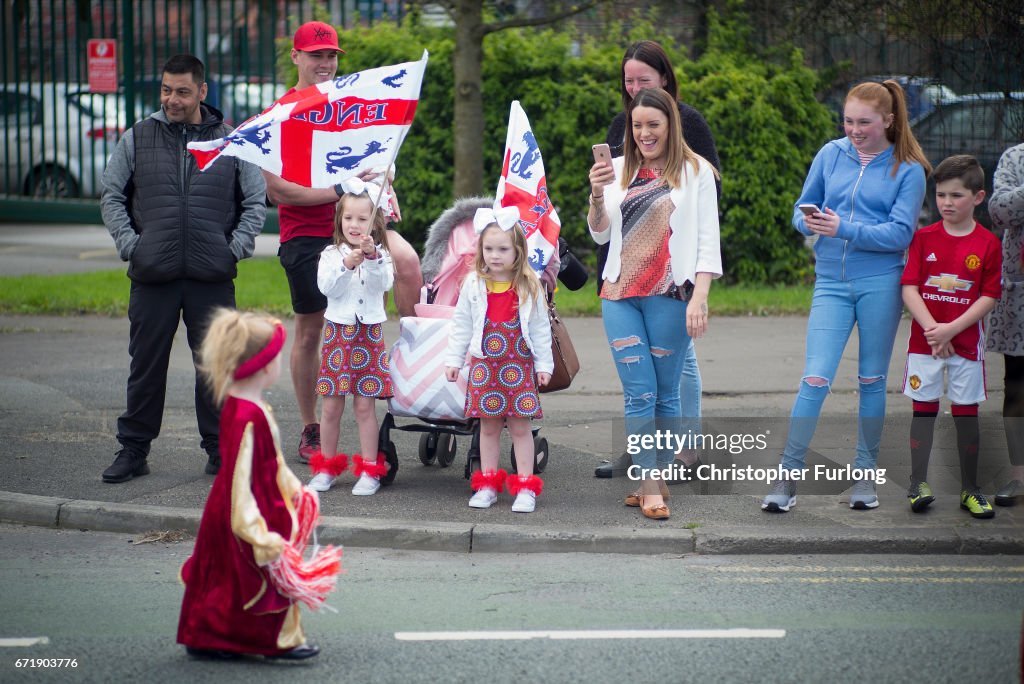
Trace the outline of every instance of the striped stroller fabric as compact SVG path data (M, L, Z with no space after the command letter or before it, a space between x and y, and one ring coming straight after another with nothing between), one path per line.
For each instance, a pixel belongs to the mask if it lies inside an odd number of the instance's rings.
M463 367L457 382L451 383L446 380L444 362L451 323L449 318L401 317L400 322L400 334L391 351L391 376L393 396L388 400L389 412L396 416L414 417L429 421L433 420L466 421L464 414L468 373L467 368Z

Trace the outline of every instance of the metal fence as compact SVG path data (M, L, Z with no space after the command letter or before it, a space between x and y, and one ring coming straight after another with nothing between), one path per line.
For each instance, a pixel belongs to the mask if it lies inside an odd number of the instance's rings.
M0 158L0 195L63 198L98 197L103 167L124 128L159 107L160 69L168 57L183 52L193 53L207 64L208 102L224 112L227 122L239 124L284 92L277 77L275 39L289 40L298 24L313 18L314 2L298 0L24 0L3 3L0 67L0 125L5 139ZM402 4L399 0L338 0L315 3L328 11L334 24L372 23L383 18L401 18ZM87 51L90 39L116 39L118 89L112 94L90 90Z
M275 40L288 40L298 24L313 17L315 6L327 10L333 23L345 26L401 18L405 3L397 0L13 0L3 3L0 67L0 122L5 140L0 157L0 197L29 196L78 198L98 196L102 168L123 128L158 107L159 70L168 56L191 51L208 65L209 101L236 124L260 110L283 90L277 75ZM1024 9L1019 0L962 0L954 5L936 0L807 0L747 0L742 4L760 45L794 44L803 47L806 64L831 78L831 88L817 94L836 114L838 136L843 95L852 84L866 78L898 77L908 93L915 132L932 162L963 151L978 156L989 176L1002 150L1024 139ZM89 89L86 52L89 39L116 38L119 55L119 92L101 95ZM695 46L700 44L701 11L716 2L674 3L671 14ZM636 15L647 2L615 2L615 19Z

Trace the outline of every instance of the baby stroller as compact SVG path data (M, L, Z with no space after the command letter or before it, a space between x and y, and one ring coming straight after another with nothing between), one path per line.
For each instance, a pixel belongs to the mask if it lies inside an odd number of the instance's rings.
M421 433L417 455L424 466L436 463L444 469L454 461L457 449L456 436L471 436L464 473L466 480L480 467L479 420L465 418L464 411L468 369L463 369L457 382L451 383L444 378L444 358L449 335L450 321L463 279L473 269L477 240L471 223L477 209L491 207L494 200L487 198L467 198L456 202L454 206L442 213L428 231L421 267L425 283L414 317L402 317L400 324L400 336L391 351L391 375L394 396L388 400L388 411L380 427L380 445L391 467L381 484L390 484L397 470L397 454L389 433L394 429ZM534 447L534 473L542 473L547 464L549 453L547 440L539 436L540 426L533 427ZM560 263L556 253L541 278L548 292L553 291ZM422 423L398 425L395 417L417 417ZM512 472L517 472L517 456L513 448L510 455Z

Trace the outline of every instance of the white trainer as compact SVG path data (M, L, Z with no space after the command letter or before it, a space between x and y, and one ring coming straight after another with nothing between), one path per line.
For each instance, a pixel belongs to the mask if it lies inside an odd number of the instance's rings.
M469 502L470 507L481 509L486 509L491 507L497 500L497 493L495 489L488 487L484 487L474 493Z
M365 473L363 473L352 488L352 495L369 496L374 494L381 488L380 480Z
M518 494L512 506L512 511L522 513L530 513L534 512L535 508L536 495L531 491L523 489Z
M318 473L310 480L307 486L311 490L319 492L326 492L331 488L336 478L326 473Z

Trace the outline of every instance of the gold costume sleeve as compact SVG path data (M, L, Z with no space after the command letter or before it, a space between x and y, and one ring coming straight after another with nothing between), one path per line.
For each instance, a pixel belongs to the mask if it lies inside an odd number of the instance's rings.
M253 426L250 422L246 427L240 445L231 488L231 526L234 534L251 545L257 565L264 566L277 559L281 554L285 540L278 534L269 530L252 493L251 486L253 447Z

